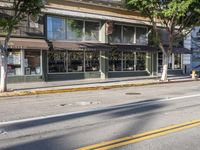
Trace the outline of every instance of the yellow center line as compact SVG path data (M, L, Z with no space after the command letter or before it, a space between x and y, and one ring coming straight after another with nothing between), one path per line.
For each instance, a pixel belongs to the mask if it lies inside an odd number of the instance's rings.
M114 140L109 141L96 144L84 147L77 149L78 150L105 150L112 149L118 147L120 147L126 145L131 144L148 139L164 135L171 133L177 132L183 130L191 128L198 126L200 126L200 120L195 120L193 121L192 121L180 124L170 126L163 128L159 128L161 129L154 130L147 132L138 134L131 136L126 137Z

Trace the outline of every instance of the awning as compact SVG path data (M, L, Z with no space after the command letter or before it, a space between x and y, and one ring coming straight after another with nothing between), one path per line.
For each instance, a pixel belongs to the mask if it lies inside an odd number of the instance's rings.
M120 44L112 44L110 45L114 48L113 49L117 50L126 51L131 51L129 50L134 51L135 51L138 52L136 51L142 52L140 51L147 52L157 52L158 51L156 47L151 46L147 45L134 45Z
M172 52L174 53L181 54L192 54L192 51L186 48L178 47L174 47Z
M134 51L138 51L151 52L157 51L157 48L155 47L143 45L129 45L123 44L125 45L119 44L114 44L96 43L90 43L68 42L57 41L53 41L52 44L54 49L57 50L104 50L108 51L113 50L126 51L130 51L130 50Z
M53 41L52 44L54 49L57 50L57 49L60 50L108 50L112 48L107 44L101 43L91 43L75 42L71 42L57 41Z
M29 39L25 38L27 39L23 38L11 38L8 44L8 48L13 49L35 49L48 50L49 48L47 42L43 39ZM0 43L3 43L4 42L4 38L2 37L0 37Z

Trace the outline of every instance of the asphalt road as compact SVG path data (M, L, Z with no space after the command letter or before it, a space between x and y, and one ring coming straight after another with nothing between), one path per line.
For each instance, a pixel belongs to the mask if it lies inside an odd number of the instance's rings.
M192 82L190 83L185 83L162 85L157 85L141 87L135 87L118 89L99 91L91 91L45 95L36 96L0 99L0 149L7 150L71 150L95 144L94 149L105 149L109 145L113 149L146 150L200 150L200 103L200 82ZM99 147L96 144L110 141L111 144L105 145ZM143 133L139 140L133 136L141 135ZM170 127L166 130L160 131L165 127ZM127 140L128 137L132 135L131 140ZM175 129L172 125L177 125ZM147 134L150 130L151 134ZM180 126L183 129L179 130ZM157 129L156 135L154 132ZM196 123L192 122L194 119ZM112 141L118 139L118 141Z

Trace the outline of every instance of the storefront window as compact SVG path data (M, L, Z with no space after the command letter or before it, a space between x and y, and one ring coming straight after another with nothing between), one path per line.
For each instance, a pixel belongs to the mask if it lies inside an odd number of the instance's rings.
M80 20L68 19L67 20L66 26L67 30L66 37L67 35L67 40L72 41L82 41L83 39L83 21Z
M91 52L86 51L85 54L85 63L86 71L99 71L99 62L100 52L99 51L95 51Z
M137 52L136 54L137 62L136 66L136 70L146 70L146 53L142 52Z
M8 76L15 76L15 75L17 76L22 75L21 66L21 51L19 50L14 50L10 51L9 49L8 56L8 69L7 67L8 71Z
M134 71L134 65L135 61L134 63L135 59L135 53L133 52L123 52L123 70L126 71Z
M124 26L123 27L123 43L134 43L134 38L135 28L134 27Z
M29 50L25 51L24 65L25 69L25 75L36 75L41 74L40 58L40 51L32 50Z
M84 52L73 51L69 51L71 52L68 52L68 72L83 72L84 70Z
M160 52L158 54L158 72L162 72L163 62L163 54L164 53Z
M121 26L119 25L114 25L113 29L113 33L109 36L109 41L112 43L121 43Z
M59 73L66 72L66 60L65 62L66 58L65 60L66 56L66 53L64 52L50 52L48 55L48 61L49 73Z
M88 41L99 41L99 29L100 25L99 22L90 22L86 21L85 24L85 40Z
M169 58L168 65L168 69L172 69L172 55L170 55Z
M181 63L182 65L181 60L181 54L174 54L174 69L181 69Z
M114 51L110 52L110 54L109 59L110 57L109 62L109 71L122 71L122 52L120 51Z
M65 19L56 17L47 17L47 36L49 40L64 40L65 38Z
M147 29L145 28L137 27L136 30L136 44L145 45L149 44L148 43L147 33Z

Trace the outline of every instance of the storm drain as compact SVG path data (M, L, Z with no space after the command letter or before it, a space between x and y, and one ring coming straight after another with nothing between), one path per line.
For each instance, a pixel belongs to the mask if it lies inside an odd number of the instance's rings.
M129 92L131 93L126 93L126 95L141 95L141 93L133 92Z

